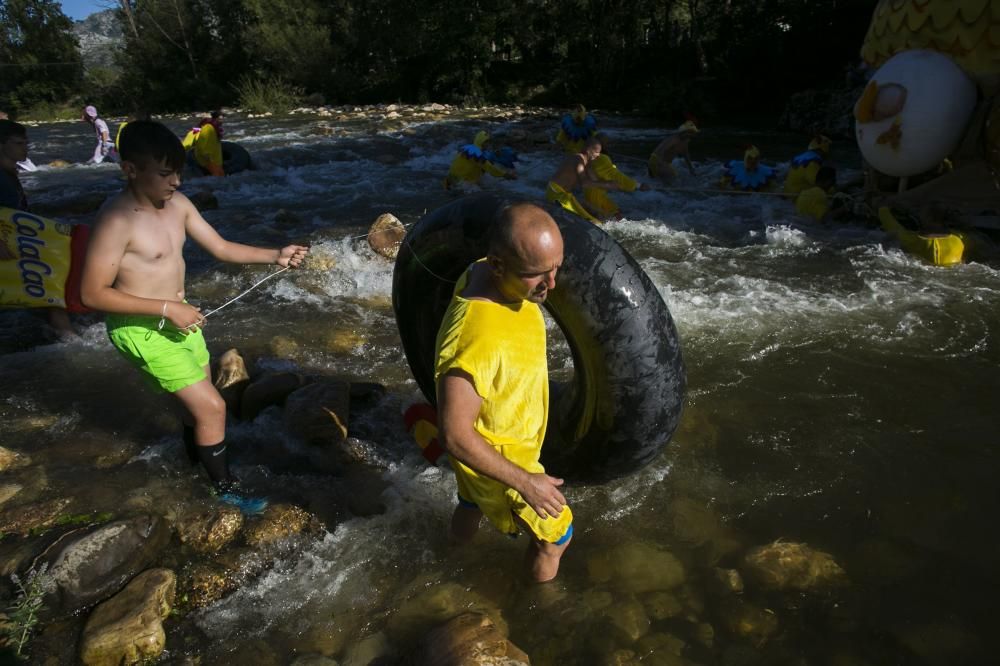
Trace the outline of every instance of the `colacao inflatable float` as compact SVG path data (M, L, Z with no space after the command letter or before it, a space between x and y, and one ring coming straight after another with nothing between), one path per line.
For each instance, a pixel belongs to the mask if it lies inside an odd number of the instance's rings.
M996 108L995 96L1000 88L1000 5L996 0L880 0L875 9L861 52L862 58L874 72L855 108L857 142L866 160L882 173L904 177L933 169L952 153L966 133L987 135L982 112L976 115L977 105ZM997 145L984 146L995 151Z
M80 281L90 228L85 225L68 225L22 211L0 207L0 308L62 307L74 313L87 311L80 301Z
M628 252L598 226L553 207L548 208L563 234L565 259L557 283L544 305L566 338L572 354L574 373L569 383L551 385L550 414L541 460L548 472L570 480L593 482L616 478L638 470L663 450L679 423L686 381L677 332L670 314L655 285ZM429 401L436 404L434 375L436 335L459 275L473 262L487 254L489 230L498 211L509 202L489 194L468 195L425 216L409 230L397 256L393 278L393 305L404 351L418 385Z

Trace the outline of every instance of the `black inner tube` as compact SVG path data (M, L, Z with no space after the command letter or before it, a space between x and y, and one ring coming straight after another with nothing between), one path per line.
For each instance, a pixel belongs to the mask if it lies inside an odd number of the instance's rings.
M565 336L573 355L574 375L569 383L551 383L549 422L541 460L550 474L578 482L601 482L628 475L651 461L667 445L679 422L686 382L678 335L668 309L655 286L634 259L600 227L553 207L546 207L559 226L564 239L565 259L545 306ZM472 262L486 255L489 230L499 209L511 202L489 194L477 194L455 201L425 216L409 230L397 256L393 279L393 305L405 353L416 381L427 398L436 405L434 375L436 335L457 279Z

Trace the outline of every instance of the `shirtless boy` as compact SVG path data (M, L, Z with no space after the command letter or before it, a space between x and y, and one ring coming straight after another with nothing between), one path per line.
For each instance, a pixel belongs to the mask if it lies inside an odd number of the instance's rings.
M185 262L181 251L188 235L219 261L298 267L309 249L293 244L280 249L257 248L224 240L202 217L188 198L177 190L186 155L179 139L164 125L149 121L131 121L121 135L121 167L127 179L126 188L102 209L91 234L81 285L81 298L88 307L107 313L106 323L109 337L118 351L140 370L153 390L174 394L185 410L184 440L190 457L201 462L222 499L249 513L262 511L267 501L242 497L229 471L225 438L226 405L211 380L208 353L202 331L205 320L198 308L185 303Z
M617 182L597 180L588 171L587 166L601 154L601 141L596 137L591 137L586 142L583 153L576 154L565 157L547 185L546 200L557 203L567 210L596 224L600 224L599 212L590 210L573 195L574 190L585 187L607 190L617 190L622 189Z
M697 175L691 159L689 150L691 141L699 131L694 122L689 120L685 122L660 143L654 150L648 161L648 167L649 175L660 179L666 184L678 176L677 172L671 163L675 157L682 157L692 176Z

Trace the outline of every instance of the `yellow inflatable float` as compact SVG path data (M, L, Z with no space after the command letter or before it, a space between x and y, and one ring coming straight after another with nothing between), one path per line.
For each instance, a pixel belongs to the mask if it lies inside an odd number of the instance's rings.
M18 210L0 207L0 308L62 307L72 312L87 312L80 299L80 280L90 228L85 225L69 225Z
M897 239L904 251L936 266L950 266L961 263L965 258L970 239L965 233L951 230L945 233L923 233L905 227L897 218L897 213L902 219L904 214L900 212L895 213L888 207L882 207L877 211L882 229Z

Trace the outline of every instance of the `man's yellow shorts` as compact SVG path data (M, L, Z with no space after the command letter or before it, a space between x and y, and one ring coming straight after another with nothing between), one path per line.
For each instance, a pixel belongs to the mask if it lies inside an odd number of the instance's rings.
M106 318L107 333L112 343L122 356L141 371L148 385L156 391L173 393L207 378L204 368L209 363L210 357L201 329L185 336L168 322L161 330L156 329L161 318L153 316L126 316L109 314Z

